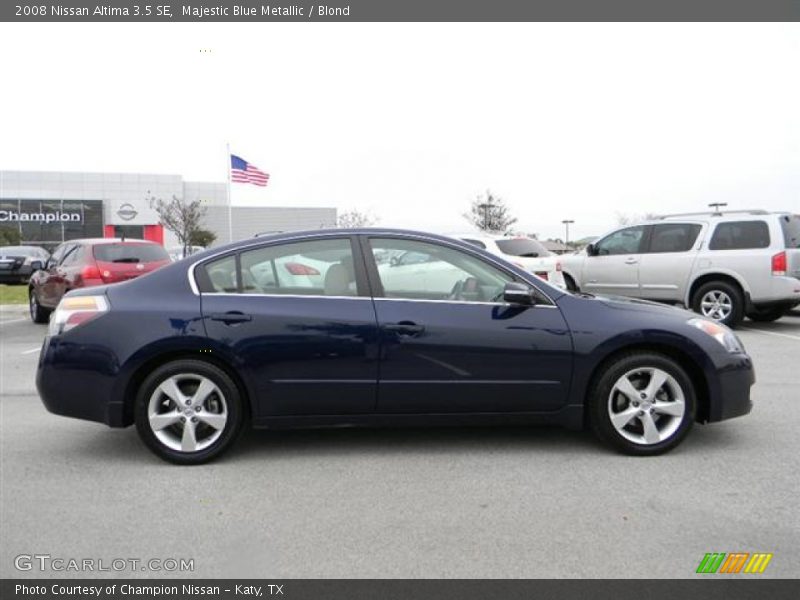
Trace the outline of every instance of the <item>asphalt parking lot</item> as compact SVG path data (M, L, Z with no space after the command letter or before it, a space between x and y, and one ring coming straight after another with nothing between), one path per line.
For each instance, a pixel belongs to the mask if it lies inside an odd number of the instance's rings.
M755 410L747 417L695 429L685 443L669 455L653 458L633 458L609 452L588 434L542 428L366 430L248 432L223 460L202 467L182 468L165 464L145 449L132 428L121 430L47 414L34 389L34 373L44 327L31 324L20 311L0 315L0 577L43 576L38 571L20 572L13 567L15 555L48 554L54 557L112 560L116 558L194 558L194 577L323 578L370 577L691 577L706 552L769 552L775 555L762 577L797 577L800 552L800 520L797 516L800 462L800 312L771 324L746 323L739 335L755 361L758 381L753 391ZM119 576L181 576L177 573L122 571ZM55 575L78 577L93 574L63 572Z

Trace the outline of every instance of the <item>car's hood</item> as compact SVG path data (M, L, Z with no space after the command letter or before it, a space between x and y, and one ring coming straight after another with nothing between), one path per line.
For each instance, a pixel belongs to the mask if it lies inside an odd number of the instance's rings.
M628 310L632 310L656 313L664 315L683 316L687 314L692 315L693 313L681 307L656 302L647 300L620 296L607 296L597 295L595 299L617 308Z

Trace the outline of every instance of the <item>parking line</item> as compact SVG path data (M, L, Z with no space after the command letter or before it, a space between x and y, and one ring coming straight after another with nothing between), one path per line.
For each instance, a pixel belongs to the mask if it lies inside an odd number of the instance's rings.
M800 336L793 335L782 333L762 330L749 328L745 327L741 327L742 330L755 332L758 333L791 339L793 340L800 341Z
M2 320L0 320L0 325L12 323L27 321L30 320L27 318L22 318L22 319Z
M40 352L41 348L39 347L37 347L32 349L21 352L22 355L24 355L36 353Z

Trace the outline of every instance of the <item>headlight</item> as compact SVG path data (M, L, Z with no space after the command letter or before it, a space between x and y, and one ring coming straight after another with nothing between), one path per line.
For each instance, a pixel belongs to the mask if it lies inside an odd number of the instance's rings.
M58 335L99 316L108 311L109 306L105 296L87 296L65 297L59 303L49 322L48 335Z
M743 346L737 337L728 327L710 320L699 318L693 318L688 321L688 324L697 328L706 333L720 343L728 352L733 353L745 352Z

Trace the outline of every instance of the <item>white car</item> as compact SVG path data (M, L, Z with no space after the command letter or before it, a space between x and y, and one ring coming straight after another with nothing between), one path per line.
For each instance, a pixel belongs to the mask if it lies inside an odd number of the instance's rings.
M464 233L448 234L449 236L474 245L502 258L554 285L563 289L566 287L561 268L560 257L550 252L537 240L528 237L495 235L478 232Z

